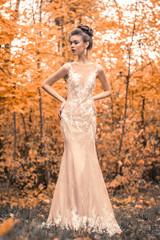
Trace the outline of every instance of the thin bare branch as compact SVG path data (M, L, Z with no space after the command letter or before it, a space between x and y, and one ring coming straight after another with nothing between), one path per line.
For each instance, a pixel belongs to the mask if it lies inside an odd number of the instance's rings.
M153 88L157 91L160 92L160 90L158 89L154 86L153 85L141 80L136 79L137 82L140 82L149 86Z
M150 65L151 65L152 62L149 62L149 63L138 69L134 71L129 75L132 76L133 76L133 74L139 71L140 71Z

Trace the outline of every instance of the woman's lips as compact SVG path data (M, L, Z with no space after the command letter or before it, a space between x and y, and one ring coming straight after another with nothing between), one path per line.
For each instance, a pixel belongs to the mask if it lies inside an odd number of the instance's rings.
M75 49L72 49L72 52L75 52Z

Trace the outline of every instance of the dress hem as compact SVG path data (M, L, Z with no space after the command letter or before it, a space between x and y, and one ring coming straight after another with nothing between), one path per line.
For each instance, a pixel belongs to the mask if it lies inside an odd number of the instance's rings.
M118 224L116 224L112 225L112 229L110 230L107 228L99 229L98 226L92 226L88 225L88 227L86 222L86 226L82 225L84 226L75 227L77 226L71 226L68 224L65 225L60 223L58 224L51 220L48 222L42 222L42 224L40 226L41 229L47 228L45 229L50 229L51 227L58 228L62 229L63 231L67 230L68 231L73 231L78 232L80 231L85 232L90 234L93 233L98 234L102 234L100 235L106 234L110 237L111 237L116 234L121 234L122 232L122 231Z

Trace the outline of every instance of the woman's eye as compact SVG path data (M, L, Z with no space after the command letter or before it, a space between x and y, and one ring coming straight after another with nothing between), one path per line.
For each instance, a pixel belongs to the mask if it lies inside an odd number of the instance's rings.
M76 44L78 44L78 42L73 42ZM72 42L70 42L70 45L72 45Z

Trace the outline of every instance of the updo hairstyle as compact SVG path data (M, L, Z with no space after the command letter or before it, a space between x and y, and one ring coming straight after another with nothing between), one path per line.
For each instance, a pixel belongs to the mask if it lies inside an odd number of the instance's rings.
M93 34L93 30L87 25L80 24L76 27L78 28L76 28L69 33L69 38L68 40L70 41L71 36L76 35L80 35L82 38L83 42L85 42L89 41L89 46L88 44L87 50L90 50L92 48L93 44L93 39L92 41Z

